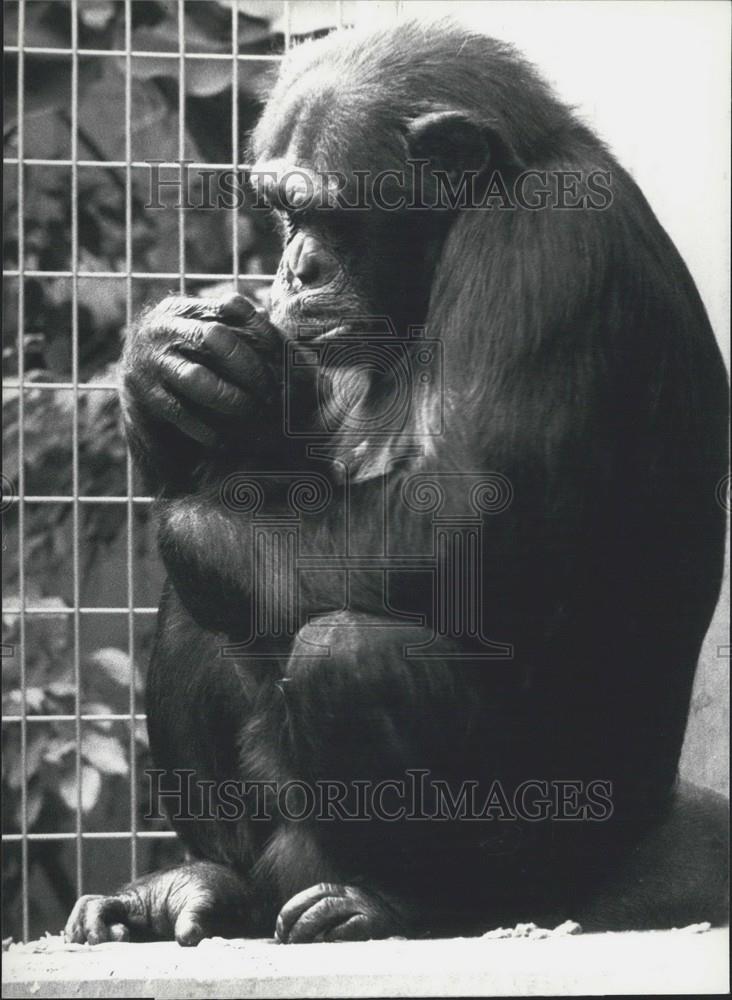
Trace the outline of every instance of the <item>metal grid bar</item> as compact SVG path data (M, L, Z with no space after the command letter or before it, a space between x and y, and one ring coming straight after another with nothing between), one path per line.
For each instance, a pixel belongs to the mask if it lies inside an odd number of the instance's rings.
M149 169L151 162L161 169L180 169L181 163L177 161L133 161L129 164L124 160L104 160L80 159L77 164L80 167L113 168L125 168L129 166L139 169ZM181 165L186 169L191 170L202 169L227 170L232 168L245 171L251 170L251 164L241 162L227 163L192 161L186 161ZM62 166L69 167L73 164L71 159L57 158L26 158L24 162L26 166ZM18 157L3 157L3 165L18 165Z
M284 0L284 16L285 26L284 41L285 51L289 51L291 47L291 5L290 0Z
M123 496L82 496L78 498L80 503L100 503L115 504L133 502L147 504L154 502L154 497L127 495ZM69 495L26 495L23 499L25 505L31 504L71 502L73 498ZM11 504L19 503L19 497L7 497L7 502Z
M84 831L81 835L81 841L96 840L130 840L130 831L118 831L102 832ZM70 841L78 839L76 833L31 833L27 834L27 840L35 842L46 841ZM141 839L175 839L176 835L173 831L139 831L136 836ZM2 842L11 843L21 841L21 834L4 834Z
M238 4L231 4L231 10L232 88L232 110L231 133L232 157L232 168L236 173L239 157L239 62L237 57L238 53ZM239 259L239 235L238 216L237 212L232 212L232 273L236 292L238 291Z
M129 700L129 745L130 839L130 879L137 878L137 808L136 696L135 683L134 573L134 548L133 543L134 521L134 482L132 458L128 448L126 458L127 517L126 560L128 608L128 621L127 638L130 669ZM125 313L126 330L131 329L133 312L132 267L132 75L131 52L132 15L131 0L124 0L125 59L125 258L126 280Z
M24 389L29 389L34 391L38 389L43 390L74 389L73 383L69 382L39 382L9 379L2 382L3 389L11 389L15 390ZM92 390L118 391L118 385L111 383L80 383L77 384L77 389ZM6 500L13 501L13 497L6 498Z
M19 439L18 444L18 491L21 498L18 515L19 551L19 605L20 609L18 654L19 658L19 678L21 693L20 747L21 761L21 865L22 931L24 940L28 940L29 930L28 804L27 733L27 691L25 610L26 594L24 537L25 531L24 506L22 500L25 489L25 437L24 394L20 392L18 402ZM22 385L24 375L25 283L23 279L23 271L25 255L25 238L24 149L24 98L25 94L24 61L25 0L20 0L18 11L18 125L17 134L18 166L17 191L18 215L18 268L20 276L18 292L18 379Z
M178 270L173 272L142 272L133 270L132 221L133 170L149 169L149 163L132 159L132 58L160 58L178 61L178 161L160 162L160 167L186 172L197 169L248 170L250 165L239 160L239 68L241 63L277 63L281 55L251 55L238 53L238 8L232 4L230 52L196 53L186 52L184 0L178 0L178 43L176 52L136 51L132 48L132 0L124 0L124 49L109 50L79 48L79 0L70 0L71 47L26 46L26 0L18 0L18 43L3 50L17 55L18 93L17 155L3 158L4 165L17 167L18 241L18 267L3 270L3 277L18 280L18 377L3 380L3 388L18 392L18 460L17 496L3 498L18 507L18 604L4 608L4 614L19 621L18 651L20 695L18 713L2 715L2 724L18 726L21 762L20 831L2 835L2 842L21 845L22 935L27 940L29 933L29 843L60 840L74 845L76 891L84 892L84 843L91 840L130 841L130 875L136 877L138 865L137 841L175 839L173 832L137 829L136 726L147 719L137 708L133 672L130 678L127 712L82 713L81 616L107 614L127 617L127 646L131 665L135 659L135 615L155 616L158 608L135 605L134 518L135 504L152 504L154 497L135 495L132 463L127 455L125 494L121 496L82 496L80 492L80 393L86 391L118 392L116 383L80 381L79 281L90 279L125 281L125 324L133 322L133 281L175 281L182 293L192 281L272 282L274 274L239 273L240 241L237 214L232 212L232 252L230 273L186 273L186 224L183 206L178 209ZM82 799L82 723L126 723L129 727L130 830L98 832L84 830ZM74 724L76 793L73 830L66 832L34 833L29 830L28 774L28 725L60 723ZM69 391L72 400L71 495L27 495L25 473L25 390ZM68 279L71 284L71 371L69 381L37 382L27 380L24 355L26 279ZM186 61L190 59L230 60L232 84L231 159L225 163L186 161ZM72 505L71 578L72 601L69 607L52 608L28 604L25 540L27 506L64 502ZM89 271L80 269L79 206L79 173L83 168L112 168L124 171L125 255L124 268L118 271ZM26 60L29 55L70 56L71 80L69 158L25 158L25 92ZM107 56L123 59L125 120L124 159L112 161L79 158L80 58ZM26 269L25 210L27 167L70 168L71 258L69 270ZM82 504L94 503L126 506L126 603L121 606L83 606L80 552ZM72 619L74 702L72 713L28 714L27 620L54 616ZM291 47L291 3L283 0L285 51ZM343 4L338 0L338 24L343 25Z
M81 716L82 721L102 722L129 721L130 717L128 713L86 713ZM68 722L75 721L76 717L74 714L42 714L37 715L30 715L25 717L27 722ZM2 723L20 722L24 717L20 715L2 715ZM135 721L146 721L146 713L137 713L134 717Z
M178 156L181 163L185 160L185 122L186 98L185 83L186 79L185 68L185 5L184 0L178 0L178 81L179 85L178 96ZM185 294L185 214L183 206L183 199L181 199L178 210L179 290L181 295Z
M56 608L30 606L26 604L23 609L10 607L4 608L3 614L9 616L28 615L57 616L69 615L82 614L128 614L129 608L125 605L124 607L102 606L97 607L87 606ZM137 614L157 614L157 607L136 607L132 610Z
M147 281L168 281L180 277L180 271L133 271L131 277L143 279ZM33 271L29 269L24 271L22 277L29 278L74 278L74 271ZM80 271L76 272L76 278L128 278L126 271ZM209 274L204 271L187 274L189 281L228 281L232 276L226 272ZM274 281L274 274L239 274L239 281ZM21 273L16 270L3 271L3 278L21 278Z
M64 278L69 279L75 276L73 271L33 270L29 269L24 271L22 276L28 278ZM124 272L115 271L105 272L101 271L95 272L79 270L75 277L86 279L125 279L129 276ZM131 277L135 279L154 280L170 280L179 278L179 272L132 272ZM186 275L189 280L204 281L222 281L231 279L231 273L213 273L199 272ZM263 274L246 273L238 275L238 280L273 281L274 275L270 274ZM19 270L3 270L3 277L14 278L22 277Z
M82 57L93 56L126 58L127 53L125 49L78 49L58 47L36 46L28 46L24 48L25 55L42 55L75 56ZM140 50L134 50L134 58L168 59L175 60L180 58L180 51ZM223 52L188 52L184 53L186 59L197 60L213 60L226 61L231 59L231 54ZM279 62L283 57L278 54L238 54L237 60L245 62ZM6 53L19 53L20 46L9 45L2 47Z
M79 439L79 307L78 288L79 246L78 222L79 216L78 177L78 120L79 98L78 11L78 0L71 0L71 41L72 45L71 106L71 228L72 308L71 366L72 370L72 483L73 501L72 514L73 672L75 691L76 819L76 881L77 895L83 894L83 868L82 767L81 744L82 733L81 718L81 673L80 570Z

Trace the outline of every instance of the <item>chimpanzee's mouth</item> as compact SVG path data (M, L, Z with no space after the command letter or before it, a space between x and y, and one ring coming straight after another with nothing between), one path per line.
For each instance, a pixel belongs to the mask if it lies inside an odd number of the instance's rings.
M341 322L336 324L322 328L322 332L314 338L318 342L335 338L353 336L354 334L349 331Z
M320 317L300 311L295 315L289 315L287 324L282 326L289 339L310 343L333 339L340 336L345 337L351 335L346 321L341 317Z
M303 342L319 342L343 338L356 338L383 333L379 320L370 318L360 303L348 302L341 312L329 311L325 313L317 308L317 303L291 299L285 303L274 300L271 305L270 319L284 334L288 340Z
M384 336L383 320L370 318L361 314L349 313L327 316L309 314L305 311L298 311L297 317L291 317L287 327L288 335L293 339L311 342L319 342L336 339L357 339L367 337Z
M340 328L339 318L332 316L327 317L310 312L299 303L289 302L284 306L274 302L270 312L270 319L284 334L288 340L293 340L305 342L312 342L331 335Z
M326 323L308 319L302 319L296 323L289 325L286 331L289 339L309 343L319 342L332 338L340 333L346 332L340 324Z

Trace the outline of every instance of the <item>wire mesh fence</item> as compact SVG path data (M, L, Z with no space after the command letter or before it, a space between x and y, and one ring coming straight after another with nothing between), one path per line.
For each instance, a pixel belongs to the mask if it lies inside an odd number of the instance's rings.
M244 211L191 212L179 194L218 171L242 172L244 142L282 55L297 36L323 32L356 19L358 4L269 2L135 2L19 0L5 5L5 55L17 93L6 98L5 292L4 373L7 476L2 477L5 572L3 690L5 932L20 938L39 933L79 893L108 888L111 877L133 878L154 860L150 847L175 837L158 822L144 819L145 715L141 677L153 630L160 573L147 530L151 498L142 492L124 444L113 367L123 337L141 306L174 289L191 294L223 281L259 298L266 293L275 256L273 234ZM144 208L152 161L172 197L158 210ZM399 4L378 4L383 13L399 13Z

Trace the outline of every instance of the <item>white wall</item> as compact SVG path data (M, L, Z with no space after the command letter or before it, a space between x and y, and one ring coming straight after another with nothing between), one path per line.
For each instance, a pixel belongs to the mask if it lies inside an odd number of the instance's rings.
M536 65L562 98L575 106L585 119L607 141L623 165L632 173L684 258L698 286L729 367L730 259L730 32L732 7L723 0L502 0L403 0L399 8L406 14L435 16L448 13L495 37L514 43ZM372 21L393 11L395 4L369 1L357 5L358 19Z

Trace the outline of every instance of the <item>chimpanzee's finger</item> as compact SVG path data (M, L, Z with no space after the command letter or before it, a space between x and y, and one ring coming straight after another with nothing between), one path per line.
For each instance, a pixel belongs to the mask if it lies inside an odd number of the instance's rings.
M275 935L280 941L287 941L291 929L301 916L316 903L325 898L341 897L345 895L343 887L333 883L320 883L299 892L284 904L277 917Z
M117 897L96 895L83 895L76 903L67 921L64 931L65 939L72 943L86 943L95 944L110 940L121 940L119 937L110 938L110 928L121 926L127 915L123 901Z
M303 913L290 928L283 943L297 944L329 939L336 928L345 924L352 918L358 915L357 905L351 900L342 896L327 896L319 900L307 909Z
M197 945L202 939L210 933L208 914L203 910L194 905L185 907L177 917L175 921L174 932L175 939L179 945L188 947Z
M208 298L194 298L183 296L169 296L156 306L148 316L148 324L158 319L167 324L171 317L186 319L221 322L250 333L268 349L275 350L282 342L282 337L278 330L270 323L266 311L238 293L233 293L220 299Z
M238 326L246 326L251 322L256 323L260 311L255 303L238 293L231 293L218 297L195 297L176 295L169 295L155 307L152 312L189 318L228 322Z
M238 293L233 293L221 298L218 303L219 307L218 318L225 322L231 323L238 326L246 327L251 323L258 323L262 310L252 300Z
M182 353L196 355L195 360L214 368L221 374L243 387L256 390L265 386L269 389L274 388L274 372L279 370L281 362L281 352L267 356L268 343L250 330L239 330L219 322L173 316L165 317L159 316L156 321L148 320L147 331L152 343L162 352L174 348Z
M165 385L174 393L202 407L226 415L234 416L243 413L247 408L248 395L235 385L216 374L208 368L175 351L164 355L159 361L159 367Z
M173 316L181 318L215 321L224 319L225 314L235 317L238 323L246 322L256 309L255 305L241 296L228 296L220 298L186 296L182 295L169 295L156 305L148 314L152 317L169 317ZM246 303L246 307L239 305L239 300Z
M221 323L194 324L203 328L195 332L190 341L190 349L180 346L181 353L188 354L196 361L204 364L238 385L249 390L255 390L258 395L265 395L275 387L275 365L266 363L258 347L256 336L248 331L239 331Z
M216 300L178 295L171 295L166 297L145 314L146 324L155 324L155 322L168 322L171 317L205 320L214 320L218 318L218 310L216 306Z
M267 349L274 352L281 348L283 341L282 334L270 321L266 311L241 295L237 294L223 301L219 317L223 322L241 329L254 335L257 342L261 343Z
M157 384L150 387L145 397L145 408L155 418L172 424L193 440L207 447L212 447L217 443L218 437L216 430L205 422L200 415L194 413L187 407L173 394L161 385Z
M347 918L344 922L335 924L316 936L315 940L335 942L340 941L356 941L369 940L373 935L368 915L360 911Z

